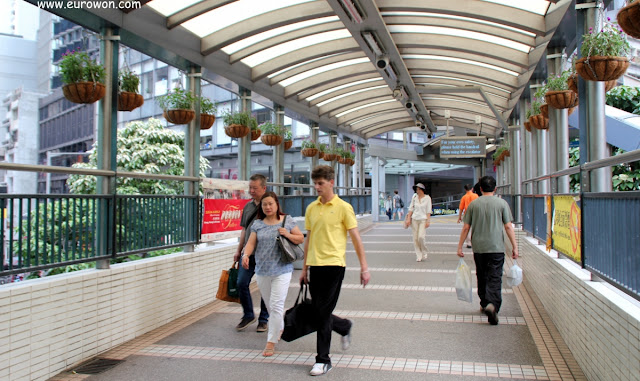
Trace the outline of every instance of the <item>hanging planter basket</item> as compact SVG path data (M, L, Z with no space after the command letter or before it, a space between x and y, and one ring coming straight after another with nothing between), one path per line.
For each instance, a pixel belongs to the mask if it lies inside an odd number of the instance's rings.
M318 156L320 159L324 158L325 153L324 152L319 150L318 152Z
M224 127L225 133L228 136L232 138L241 138L248 135L251 129L247 126L238 124L232 124Z
M510 150L506 149L508 150L503 151L504 153L504 157L508 157L512 156L510 154Z
M345 164L345 158L342 156L338 156L337 159L337 161L341 164Z
M131 111L139 107L144 103L144 99L142 95L132 92L123 92L118 93L118 111Z
M640 3L636 1L620 9L617 16L617 20L619 25L626 34L632 37L636 38L640 38Z
M251 140L254 141L258 139L261 135L261 130L259 129L253 129L255 130L251 130Z
M209 114L201 114L200 121L200 130L206 130L210 128L211 128L215 121L215 115Z
M345 161L345 165L353 166L355 164L355 160L350 158L346 158Z
M327 161L333 161L337 160L337 156L338 155L334 154L325 153L323 157L324 160Z
M529 132L531 132L531 125L529 121L525 121L524 124L525 129Z
M577 81L577 74L575 74L570 77L569 78L567 82L568 86L569 89L577 94L578 94ZM615 80L606 81L605 86L605 92L607 92L613 88L617 85L617 80L613 79Z
M545 95L545 100L548 105L556 109L566 109L570 108L574 106L576 102L577 94L570 90L566 90L562 91L548 91Z
M195 116L195 111L191 110L183 109L170 109L163 112L163 115L167 121L173 124L179 125L183 124L187 124L193 120Z
M282 143L283 141L283 137L279 135L275 135L265 134L260 137L261 141L266 145L271 146L276 146Z
M616 80L625 73L629 66L629 61L627 57L616 57L594 56L580 58L576 62L576 71L583 79L593 81L607 81Z
M301 150L301 154L306 157L312 157L318 154L319 150L315 148L306 148Z
M546 104L542 104L540 107L541 114L546 118L548 118L549 117L548 112L548 105Z
M288 150L289 149L293 146L293 141L291 140L287 140L289 141L284 141L284 150Z
M69 84L63 86L63 94L65 98L74 103L83 104L87 104L94 103L101 99L105 96L106 88L102 83L96 82L79 82L75 83Z
M529 119L531 126L537 129L542 130L547 130L549 127L549 123L548 118L545 118L542 114L538 114L536 115L532 115Z

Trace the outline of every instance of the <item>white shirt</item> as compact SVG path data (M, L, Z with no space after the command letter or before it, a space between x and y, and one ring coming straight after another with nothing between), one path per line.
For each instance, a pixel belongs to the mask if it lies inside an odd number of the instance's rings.
M432 212L432 202L430 196L426 195L420 200L416 192L413 196L409 208L409 212L413 213L411 218L414 220L426 220Z

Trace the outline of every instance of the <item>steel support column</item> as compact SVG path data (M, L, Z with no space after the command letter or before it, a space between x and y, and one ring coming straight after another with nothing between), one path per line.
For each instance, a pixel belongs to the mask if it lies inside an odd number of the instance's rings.
M284 183L284 144L280 144L273 147L273 173L274 175L272 181L278 183ZM275 121L276 125L284 126L284 122L285 112L284 107L279 105L274 105L275 115ZM280 195L284 195L284 190L282 186L274 186L273 190L276 194Z
M518 125L514 126L509 132L510 143L511 147L512 171L513 174L511 180L511 192L514 202L514 219L517 221L522 221L521 216L521 199L522 189L521 184L522 180L521 165L522 154L521 135L524 131L524 127L522 123L523 118L522 111L521 112Z
M364 164L365 158L365 147L361 145L357 145L357 163L356 163L358 170L357 176L358 178L358 183L357 185L360 189L359 194L365 194L363 189L365 186L365 168Z
M195 177L199 175L199 141L200 135L199 130L201 114L200 102L195 102L195 118L189 124L185 126L185 175ZM185 214L186 235L192 240L197 240L196 214L198 213L197 208L197 202L195 198L191 204L191 208L188 208ZM197 96L201 96L201 67L192 67L188 75L187 90ZM199 190L199 184L192 182L185 182L184 187L184 195L196 195ZM192 252L194 249L193 245L187 245L183 248L185 252Z
M249 134L242 138L238 139L238 180L248 180L251 175L251 134ZM239 94L240 96L240 111L250 113L251 115L252 109L251 90L241 87L240 88Z
M319 143L319 126L317 122L312 122L310 126L311 130L311 139L318 147ZM318 166L319 162L319 158L317 154L311 158L309 178L310 185L313 185L313 179L311 179L311 172L314 168ZM314 195L316 194L315 189L312 189L310 194Z
M328 163L332 168L333 168L335 176L335 184L336 186L340 186L340 176L338 170L338 164L337 160L335 160ZM334 133L330 134L329 146L332 152L337 148L337 141L338 135ZM342 194L339 190L336 194Z
M101 101L98 109L97 146L97 168L107 170L115 171L117 167L117 97L118 83L119 43L118 31L111 28L105 28L101 31L102 37L100 51L101 60L105 70L106 84L106 95ZM115 253L114 241L110 232L115 231L115 217L113 213L115 207L110 208L107 200L101 198L98 202L96 234L96 255L103 256ZM115 177L97 176L97 194L112 195L116 193ZM107 269L111 266L109 260L100 260L96 262L96 269Z
M380 186L379 182L380 170L380 159L376 156L370 157L371 163L372 172L371 187L372 192L371 196L372 200L372 217L373 221L379 221L380 215L379 216L380 208Z
M556 133L556 155L557 153L556 162L556 170L561 170L569 168L569 136L568 113L567 108L562 110L557 110L558 124L559 128ZM570 189L570 176L564 176L557 179L557 193L569 193Z
M347 164L343 164L343 170L344 186L347 187L351 187L351 166ZM343 145L343 149L348 152L350 153L351 151L351 140L347 139L344 139ZM349 190L345 190L345 194L350 194Z

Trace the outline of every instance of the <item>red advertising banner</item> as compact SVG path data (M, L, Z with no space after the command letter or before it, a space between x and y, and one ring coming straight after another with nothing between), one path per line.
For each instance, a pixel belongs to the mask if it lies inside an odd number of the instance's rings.
M202 228L202 234L219 233L224 232L241 230L240 222L243 208L251 199L204 199L204 212Z

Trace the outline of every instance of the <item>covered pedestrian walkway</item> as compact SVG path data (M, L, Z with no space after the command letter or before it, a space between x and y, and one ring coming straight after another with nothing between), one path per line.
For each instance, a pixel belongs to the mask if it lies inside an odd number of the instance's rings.
M496 379L587 380L535 292L534 286L527 276L521 286L512 289L503 284L503 305L498 326L490 326L480 311L476 294L472 304L457 301L454 285L455 271L458 260L455 251L461 227L454 216L434 217L434 222L428 230L429 256L425 262L416 263L409 230L404 230L399 223L376 224L362 234L373 280L364 290L359 284L357 258L351 244L347 249L347 271L336 314L354 320L353 344L347 351L341 351L339 337L335 335L332 344L333 369L327 377L336 380L483 380ZM123 361L112 368L96 375L73 373L77 367L56 376L53 380L186 380L243 380L252 379L273 380L304 379L315 360L315 334L291 343L282 342L276 346L276 355L268 359L261 356L267 334L255 332L255 325L236 333L235 326L242 312L238 304L216 301L98 356ZM524 243L526 239L521 233L518 237L525 274L531 271L526 262L536 260L535 248ZM291 306L297 293L298 270L294 274L286 305ZM256 309L259 293L255 286L253 294ZM465 259L474 268L471 255ZM512 265L509 258L505 266Z

